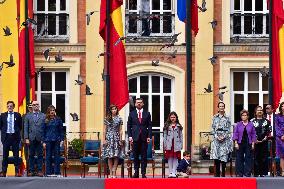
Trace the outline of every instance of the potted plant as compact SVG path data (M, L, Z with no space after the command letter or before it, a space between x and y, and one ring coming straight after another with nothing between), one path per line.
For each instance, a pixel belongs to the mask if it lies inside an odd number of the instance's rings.
M80 159L78 158L82 157L83 153L83 141L80 139L73 139L70 143L68 151L68 158L71 159Z

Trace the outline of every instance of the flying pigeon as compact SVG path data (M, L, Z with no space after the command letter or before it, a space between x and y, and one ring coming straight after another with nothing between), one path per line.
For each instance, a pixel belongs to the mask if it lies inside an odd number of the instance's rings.
M202 3L201 8L199 5L198 8L201 12L203 12L207 11L206 5L206 1L204 0L202 0Z
M168 59L172 58L176 58L177 50L175 50L175 51L171 53L169 58Z
M37 24L36 20L35 20L31 18L27 18L25 22L22 23L23 26L29 26L29 24L36 25L37 25Z
M45 70L46 69L42 66L36 71L36 75L39 76L41 72Z
M10 61L8 62L4 62L2 63L7 64L7 67L5 68L13 67L15 64L13 60L13 56L11 53L10 57Z
M10 29L7 25L6 28L3 28L4 34L4 36L10 36L12 34Z
M78 79L74 81L76 82L75 85L82 85L83 84L83 80L81 76L79 75L78 74Z
M217 21L215 20L212 21L208 23L212 24L211 25L212 29L215 29L217 25Z
M60 50L59 51L57 55L55 55L55 63L62 62L64 61Z
M222 101L224 100L224 96L225 92L220 92L215 96L218 96L219 100Z
M78 114L76 113L70 113L70 114L72 117L72 121L79 121Z
M259 70L263 78L264 77L268 77L269 75L269 68L268 68L265 66Z
M225 89L227 88L227 86L223 86L218 88L220 89L218 90Z
M211 64L214 65L216 64L217 56L212 56L214 57L211 57L207 60L210 60Z
M95 12L99 12L97 11L92 11L86 14L87 25L91 24L90 23L91 15L93 15Z
M1 77L1 73L3 69L3 62L0 66L0 75Z
M157 67L155 66L159 66L159 60L152 60L152 66Z
M55 49L55 47L50 47L52 48L49 48L43 51L43 53L44 57L47 62L50 62L50 58L49 53L52 49Z
M209 83L207 88L204 88L205 92L203 93L209 93L213 92L212 89L211 84Z
M87 84L86 87L86 95L92 95L93 93L91 91L89 86Z

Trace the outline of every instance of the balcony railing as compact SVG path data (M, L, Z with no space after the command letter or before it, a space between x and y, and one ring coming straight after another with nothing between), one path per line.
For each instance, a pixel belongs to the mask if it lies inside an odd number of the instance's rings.
M174 21L175 15L170 12L166 12L163 14L156 13L146 14L138 14L135 12L128 12L130 13L126 13L125 19L126 27L125 25L126 36L131 38L132 37L139 37L140 40L144 38L143 42L153 42L150 38L157 40L158 38L162 39L171 37L174 33ZM158 42L162 42L164 41L160 41ZM139 39L138 42L140 42Z
M56 14L50 13L49 14L37 13L38 14L34 14L34 17L37 22L37 24L35 28L35 37L34 37L36 41L60 41L65 42L69 40L69 15L65 13Z
M231 28L231 37L234 38L246 39L247 38L253 39L254 38L264 38L262 39L268 38L269 34L269 15L267 14L255 13L257 14L244 13L246 14L237 13L233 13L235 14L231 14L231 20L230 18Z

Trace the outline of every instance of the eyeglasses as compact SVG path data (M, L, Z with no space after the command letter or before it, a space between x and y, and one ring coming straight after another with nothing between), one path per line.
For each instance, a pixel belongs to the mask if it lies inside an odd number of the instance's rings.
M40 104L32 104L32 106L38 106Z

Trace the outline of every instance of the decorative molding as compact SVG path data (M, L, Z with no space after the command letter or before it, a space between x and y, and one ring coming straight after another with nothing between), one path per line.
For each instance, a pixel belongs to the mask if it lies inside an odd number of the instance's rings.
M265 43L261 43L263 44L239 44L221 45L214 45L214 54L246 54L250 53L263 54L268 55L269 49L269 45Z
M149 44L142 43L138 44L126 44L126 53L171 53L175 50L177 50L177 54L185 54L186 52L186 46L182 45L176 45L168 48L166 47L161 50L161 49L164 44ZM192 49L194 53L194 46Z
M36 43L35 46L35 53L41 53L48 48L55 47L55 49L51 51L56 51L56 52L60 50L61 52L65 54L68 53L86 53L86 45L84 44L74 44L58 43L54 44L48 43Z

